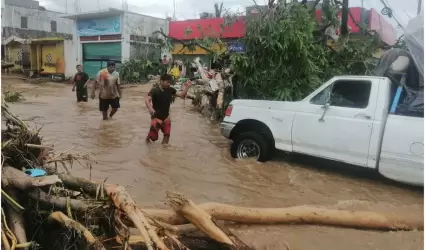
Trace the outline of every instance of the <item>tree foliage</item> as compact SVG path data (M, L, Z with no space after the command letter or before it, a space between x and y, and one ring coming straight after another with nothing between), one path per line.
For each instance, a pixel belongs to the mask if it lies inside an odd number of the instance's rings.
M363 35L357 35L336 36L336 30L342 25L337 14L344 7L341 1L330 1L324 7L321 22L316 22L314 8L319 1L315 1L314 6L307 5L305 1L300 2L276 1L271 0L266 8L258 8L259 12L254 16L246 16L246 36L239 41L245 45L245 53L230 53L231 67L238 76L238 96L242 98L268 99L275 100L299 100L335 75L350 74L370 75L374 66L373 53L380 47L380 41L376 33L372 32L357 24ZM206 34L200 38L190 41L178 41L191 48L197 46L209 51L212 58L216 59L229 54L218 51L208 50L214 43L222 46L226 46L219 35ZM222 30L233 23L240 15L227 12L223 16L225 20ZM327 42L331 36L335 39L333 43Z
M281 1L270 8L260 11L256 16L247 18L246 25L246 37L241 41L245 44L246 54L232 54L232 68L240 77L239 97L281 100L299 100L305 96L334 75L347 74L371 74L373 65L372 55L378 47L379 41L374 34L355 38L350 36L342 37L333 45L327 44L327 38L324 34L327 28L337 27L335 6L329 6L327 11L328 17L323 19L325 23L318 24L314 17L314 10L308 9L305 5L297 3L285 3Z
M136 48L131 56L129 60L125 61L121 66L119 70L120 74L120 79L121 77L123 83L138 83L142 79L144 75L158 71L155 68L153 63L156 58L154 57L159 55L156 55L155 50L160 49L156 47L160 45L140 43L135 43L133 44Z
M243 40L246 50L246 54L233 54L232 59L233 68L241 77L241 83L244 87L242 95L247 98L252 98L289 100L296 99L318 86L326 63L325 52L322 45L316 42L313 34L316 28L316 24L307 9L298 4L290 4L278 8L268 9L247 20L246 25L246 36Z

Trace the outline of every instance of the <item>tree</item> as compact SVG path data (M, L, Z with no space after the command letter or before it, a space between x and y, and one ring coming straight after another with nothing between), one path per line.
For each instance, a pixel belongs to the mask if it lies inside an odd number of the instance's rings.
M200 19L218 18L222 17L223 9L223 3L220 3L220 6L218 3L214 3L214 13L206 12L204 12L200 13Z
M216 18L220 18L222 16L223 6L223 1L220 5L220 7L218 3L214 3L215 15Z

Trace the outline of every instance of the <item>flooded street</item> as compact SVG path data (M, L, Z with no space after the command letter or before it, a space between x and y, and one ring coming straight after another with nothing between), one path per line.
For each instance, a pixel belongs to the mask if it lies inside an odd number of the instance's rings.
M73 152L89 153L99 162L93 166L91 173L92 178L102 180L107 177L109 183L116 183L125 186L136 202L143 207L167 207L164 203L166 190L173 190L182 192L197 203L212 201L246 206L265 207L281 207L297 205L313 205L340 208L393 212L423 217L423 194L420 190L392 183L376 177L367 177L319 167L302 166L294 162L274 161L262 164L250 161L238 161L231 158L229 152L229 142L219 134L218 125L213 125L193 109L190 101L177 100L171 107L172 125L170 145L165 147L158 142L147 145L144 141L150 125L150 119L144 104L144 97L150 86L132 86L123 90L122 106L111 121L102 121L98 108L98 100L91 100L87 103L76 103L75 93L71 91L71 86L58 83L28 84L10 77L2 79L2 90L24 91L25 101L11 105L11 109L22 119L36 117L35 122L38 127L43 126L41 133L46 144L54 144L57 153L74 147ZM245 226L235 229L236 234L243 240L259 249L285 249L285 243L289 244L290 249L309 250L343 249L347 250L372 249L397 249L410 250L423 249L423 232L385 232L358 230L319 226L299 226L282 225L278 226ZM74 164L72 173L84 177L89 177L89 171L81 166Z

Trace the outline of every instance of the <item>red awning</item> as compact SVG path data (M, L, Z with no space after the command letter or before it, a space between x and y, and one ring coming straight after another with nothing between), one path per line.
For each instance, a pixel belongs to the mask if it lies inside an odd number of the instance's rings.
M170 37L182 40L189 40L197 38L206 37L204 36L215 37L221 33L221 38L239 38L244 37L245 33L245 22L243 18L241 18L229 26L225 27L223 31L221 32L224 22L224 18L212 18L210 19L198 19L194 20L174 21L169 21L169 35ZM189 27L192 31L190 34L186 35L186 31Z

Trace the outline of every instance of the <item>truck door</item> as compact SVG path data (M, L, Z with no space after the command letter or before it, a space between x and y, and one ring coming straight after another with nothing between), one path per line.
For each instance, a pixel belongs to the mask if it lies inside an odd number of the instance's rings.
M379 124L374 124L374 117L378 92L379 82L373 84L371 80L351 78L353 79L338 79L329 86L323 90L306 102L301 110L295 114L292 132L293 151L347 163L366 167L369 153L369 145L373 126L379 126Z

